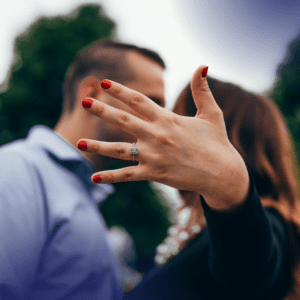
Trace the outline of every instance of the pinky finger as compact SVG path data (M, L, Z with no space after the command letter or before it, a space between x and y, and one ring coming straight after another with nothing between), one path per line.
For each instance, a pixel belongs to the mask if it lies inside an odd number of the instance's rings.
M121 169L105 171L96 173L92 175L91 180L95 183L115 183L119 182L136 181L146 180L141 174L139 166L133 166L129 167L126 167Z

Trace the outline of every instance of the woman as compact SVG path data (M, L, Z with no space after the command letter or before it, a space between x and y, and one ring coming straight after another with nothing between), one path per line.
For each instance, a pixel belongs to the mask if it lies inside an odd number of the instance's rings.
M146 277L138 287L126 295L127 299L218 299L222 297L233 299L282 299L290 284L290 268L288 250L290 243L287 239L287 218L292 219L296 214L298 203L295 198L283 205L277 205L283 215L279 214L273 209L263 209L254 182L254 177L245 160L228 138L224 119L225 115L215 101L208 86L206 76L208 67L202 66L195 71L191 83L191 90L197 110L194 117L181 116L161 108L146 97L115 82L104 81L102 87L107 93L129 105L136 112L134 116L89 98L85 107L92 113L110 122L135 136L137 140L136 145L124 143L109 143L87 140L87 149L97 147L99 154L122 158L129 160L134 159L138 161L138 165L117 170L100 172L92 177L92 181L105 183L132 180L144 180L157 181L188 192L200 198L208 230L202 231L193 242L165 266ZM262 163L278 182L267 161ZM266 205L275 202L266 197ZM288 163L287 154L283 162Z
M289 132L283 117L271 99L261 97L245 91L239 87L229 83L225 83L212 78L207 78L208 84L216 102L223 112L226 128L230 142L237 149L252 172L255 181L255 185L263 205L267 209L273 208L284 218L288 231L288 249L292 273L293 274L284 299L300 299L300 272L299 261L300 257L299 244L299 229L300 222L299 207L298 184L296 176L299 172L298 165ZM159 262L164 263L189 244L197 235L197 231L191 228L199 228L203 229L207 226L197 193L180 190L180 195L183 201L183 205L178 212L179 216L188 212L189 216L183 225L173 226L169 236L164 244L160 246L160 250L157 256ZM194 116L197 111L193 99L190 82L180 94L173 108L173 112L185 116ZM171 239L176 242L177 246L175 253L169 248ZM180 240L180 237L184 233L185 238Z

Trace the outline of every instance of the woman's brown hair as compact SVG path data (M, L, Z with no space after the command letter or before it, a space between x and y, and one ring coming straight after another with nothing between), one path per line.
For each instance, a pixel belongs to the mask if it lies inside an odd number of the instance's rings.
M254 177L255 185L265 208L272 207L285 219L288 229L289 251L292 273L292 282L285 300L300 299L300 205L298 185L299 168L290 134L281 112L270 98L259 96L244 90L238 86L208 77L208 84L217 104L222 110L229 140L241 155ZM173 112L185 116L195 116L197 111L189 83L180 94L173 108ZM181 195L185 193L180 191Z

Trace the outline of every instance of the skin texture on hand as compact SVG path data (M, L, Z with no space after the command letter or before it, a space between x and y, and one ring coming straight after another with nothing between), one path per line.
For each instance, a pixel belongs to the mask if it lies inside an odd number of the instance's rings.
M248 173L244 161L229 141L222 112L216 103L207 84L205 66L200 66L194 73L191 84L193 96L197 109L197 113L195 117L180 116L159 106L145 96L122 85L112 81L105 85L104 91L115 98L124 103L134 110L134 114L112 107L95 99L88 99L83 101L83 107L91 113L109 122L115 126L137 137L136 146L140 150L134 159L139 162L137 166L132 166L117 170L99 172L93 175L97 182L104 183L146 180L159 182L178 189L201 193L210 207L217 210L229 210L238 207L246 198L249 186ZM127 160L133 160L130 151L132 144L126 143L112 143L83 139L86 143L86 151Z

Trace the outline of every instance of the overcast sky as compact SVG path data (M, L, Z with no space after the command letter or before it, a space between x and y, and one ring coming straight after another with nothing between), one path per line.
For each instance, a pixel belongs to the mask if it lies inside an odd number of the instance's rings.
M60 14L67 14L81 4L88 3L100 3L107 15L117 23L117 36L121 41L132 43L155 50L162 56L166 63L168 69L165 73L167 108L171 109L176 98L181 90L191 78L192 74L199 65L204 64L209 65L209 74L219 79L232 82L241 86L250 91L262 93L271 87L275 79L276 66L280 63L286 52L286 48L289 43L300 31L300 0L198 0L153 0L149 1L139 0L101 0L93 1L69 0L12 0L1 1L0 20L0 83L4 81L12 61L13 43L15 36L23 31L40 16L54 16ZM172 200L178 192L171 188L164 188Z
M85 3L96 3L101 4L104 10L117 24L117 36L120 40L150 48L160 53L167 65L167 69L165 73L167 104L167 109L171 108L177 95L183 87L190 79L195 69L201 64L208 64L210 76L238 84L248 90L261 93L271 87L275 79L275 68L285 55L286 47L291 40L300 32L300 0L287 0L283 1L273 0L253 0L249 1L231 0L212 0L208 1L200 0L153 0L149 1L133 0L101 0L93 1L69 0L11 0L1 2L0 33L0 82L5 81L12 59L13 41L16 35L20 33L39 17L43 15L53 16L60 14L67 14L79 5Z

